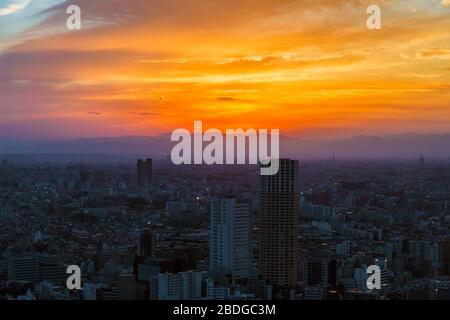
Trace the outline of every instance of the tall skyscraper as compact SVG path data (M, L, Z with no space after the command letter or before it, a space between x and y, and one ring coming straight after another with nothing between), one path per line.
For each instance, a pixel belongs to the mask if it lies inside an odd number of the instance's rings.
M139 159L137 162L137 175L138 185L142 187L150 185L150 184L152 180L152 159L149 159L145 160Z
M156 234L150 230L149 229L145 229L140 235L140 252L143 256L147 256L152 257L156 256Z
M259 253L260 257L259 270L262 276L272 284L275 288L284 289L288 289L295 286L298 278L298 271L299 267L298 256L298 225L299 207L298 168L299 164L297 160L279 159L279 172L275 175L261 176L260 195L260 226L259 241L260 249Z
M244 278L249 276L251 265L250 207L249 199L243 199L232 197L221 197L212 199L211 207L209 265L210 271L213 271L222 268L231 272L234 277L239 278Z

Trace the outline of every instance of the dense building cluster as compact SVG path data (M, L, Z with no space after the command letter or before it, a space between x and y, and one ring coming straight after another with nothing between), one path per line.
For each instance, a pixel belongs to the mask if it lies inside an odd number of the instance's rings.
M416 160L356 161L345 160L299 161L281 159L279 174L272 176L259 176L259 167L248 165L234 166L174 165L168 160L142 160L123 158L30 157L11 156L0 163L0 299L80 299L93 300L136 299L169 300L188 299L282 299L303 300L330 299L450 299L450 165L449 161ZM66 269L70 264L81 268L82 286L81 290L68 290ZM381 270L381 289L370 290L367 286L367 267L377 265Z

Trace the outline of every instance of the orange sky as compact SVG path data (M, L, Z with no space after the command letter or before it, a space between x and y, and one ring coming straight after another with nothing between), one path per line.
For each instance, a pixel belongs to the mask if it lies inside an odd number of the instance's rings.
M0 137L71 137L153 135L182 127L192 128L193 120L203 120L205 128L281 128L281 134L320 138L340 137L362 134L376 134L450 132L450 3L445 0L386 0L382 1L350 0L245 0L163 0L78 0L82 11L83 30L79 31L65 30L65 2L48 10L38 23L19 33L3 34L0 45ZM366 7L374 2L382 7L382 30L366 29Z

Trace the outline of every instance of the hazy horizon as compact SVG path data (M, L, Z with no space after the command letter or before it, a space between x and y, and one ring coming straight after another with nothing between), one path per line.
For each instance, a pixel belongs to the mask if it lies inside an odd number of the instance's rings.
M360 134L340 136L318 137L314 138L306 135L291 135L280 132L280 136L285 138L312 141L335 141L348 140L358 138L399 138L419 136L435 136L450 135L450 129L449 131L435 132L426 132L422 133L412 132L395 133L371 134ZM48 142L56 141L55 142L65 141L97 139L113 139L136 138L155 138L168 136L170 139L171 132L167 131L161 133L145 135L121 135L119 134L115 135L81 136L83 135L64 137L32 137L0 136L0 140L19 141ZM229 128L232 129L241 129L246 130L249 128ZM185 128L193 132L192 128ZM211 128L204 128L204 131Z
M422 154L429 158L448 158L450 154L450 133L425 135L411 134L384 136L357 136L346 139L322 140L308 140L284 135L280 137L280 153L282 157L330 158L334 153L337 157L360 158L417 158ZM150 154L154 156L165 157L170 154L175 143L170 141L170 133L156 136L103 137L72 139L46 140L16 140L0 139L0 154L21 153L82 154ZM209 143L203 142L204 147Z

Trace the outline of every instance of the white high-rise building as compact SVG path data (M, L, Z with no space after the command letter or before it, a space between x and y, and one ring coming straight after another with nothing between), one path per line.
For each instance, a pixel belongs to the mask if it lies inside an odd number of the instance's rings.
M251 265L251 243L250 206L249 200L231 197L212 198L211 205L210 234L209 267L210 271L224 269L232 273L235 278L244 278L249 276Z
M187 272L181 272L174 274L168 273L162 274L152 277L151 282L151 300L195 300L201 298L202 291L202 281L203 273L196 271L189 271Z

